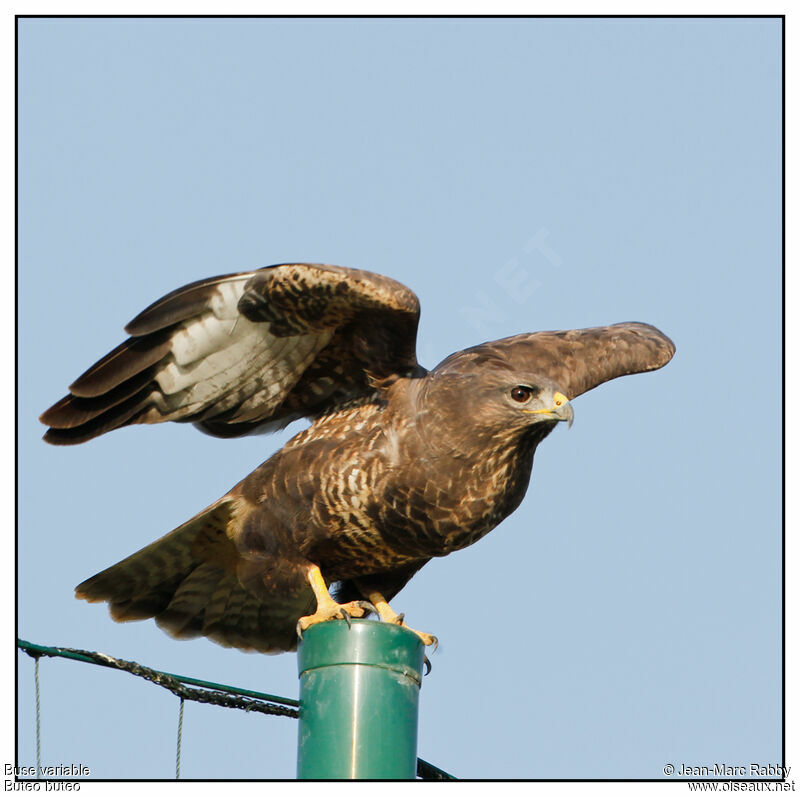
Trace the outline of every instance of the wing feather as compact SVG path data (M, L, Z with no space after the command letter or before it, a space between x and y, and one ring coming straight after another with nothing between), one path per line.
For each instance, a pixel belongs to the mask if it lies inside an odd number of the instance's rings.
M415 344L420 305L410 289L386 277L352 269L314 264L284 264L195 282L158 299L125 327L132 336L86 371L70 386L70 393L41 415L41 421L50 427L44 438L53 444L76 444L127 424L190 421L212 435L234 436L329 409L337 403L370 393L372 380L417 370Z
M147 335L182 321L196 317L210 309L219 320L236 318L239 314L236 305L241 294L241 286L249 281L255 272L242 272L197 281L171 292L149 306L126 325L125 330L129 335L137 337Z
M169 336L163 333L143 338L133 338L124 342L82 374L69 388L73 395L87 398L101 396L160 361L167 355L171 347Z
M541 374L554 382L571 399L607 381L621 376L659 369L670 361L675 352L675 346L669 338L652 325L636 322L628 322L608 326L562 331L552 331L523 334L476 346L454 354L444 360L436 369L455 370L472 367L485 358L505 360L513 369Z

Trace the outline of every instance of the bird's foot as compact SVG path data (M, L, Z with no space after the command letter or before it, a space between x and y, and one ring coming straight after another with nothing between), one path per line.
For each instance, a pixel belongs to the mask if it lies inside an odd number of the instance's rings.
M438 638L434 635L414 629L407 625L402 621L395 623L417 635L425 646L433 646L432 653L435 652L438 646Z
M346 621L349 627L351 617L361 618L370 611L377 611L371 603L362 600L339 604L332 599L319 604L314 614L301 617L298 621L296 628L298 637L302 639L303 632L313 625L331 620L342 619Z
M382 621L398 625L412 632L417 635L425 646L433 646L433 652L435 652L438 646L438 637L412 628L405 623L403 613L399 614L395 613L389 606L387 602L375 601L376 611Z
M425 646L433 646L433 653L438 648L438 640L436 636L409 627L404 620L404 614L398 614L391 608L383 594L369 585L356 581L357 586L363 596L368 599L371 611L375 612L383 622L399 625L417 635Z

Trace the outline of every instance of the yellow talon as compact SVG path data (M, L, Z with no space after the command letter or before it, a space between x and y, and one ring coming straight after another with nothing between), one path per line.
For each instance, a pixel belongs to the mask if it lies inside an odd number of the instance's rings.
M339 604L331 597L318 566L312 564L307 571L307 578L317 600L317 608L314 614L300 617L297 624L297 635L302 638L302 632L315 624L336 619L345 619L350 625L350 617L363 617L371 607L363 601L353 601L343 604Z
M438 644L438 640L436 636L409 627L404 620L404 614L397 614L390 606L382 594L375 590L367 590L365 596L369 602L373 605L379 616L381 621L398 625L414 633L418 636L425 646L434 646L434 652Z

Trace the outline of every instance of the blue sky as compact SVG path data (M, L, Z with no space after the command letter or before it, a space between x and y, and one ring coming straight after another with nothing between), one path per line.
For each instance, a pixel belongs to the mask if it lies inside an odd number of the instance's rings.
M295 656L262 657L223 649L205 640L175 642L149 622L116 626L104 608L73 600L74 585L167 532L231 488L293 433L220 442L180 425L125 429L73 449L46 446L37 418L80 372L123 339L122 325L163 293L198 278L287 261L320 261L376 270L410 285L422 302L418 357L429 368L455 349L516 333L638 320L656 324L678 345L673 363L657 373L616 380L575 400L575 426L557 429L537 451L531 486L521 508L477 545L426 566L394 602L412 626L435 632L442 641L421 694L420 756L461 777L659 778L665 765L780 763L781 519L780 23L776 20L22 20L19 31L19 633L34 642L99 650L162 669L293 697L298 693ZM65 661L41 663L44 763L84 762L97 777L172 777L178 699L130 676ZM293 777L295 722L188 703L184 722L183 773L186 777ZM34 763L32 662L20 656L20 764Z

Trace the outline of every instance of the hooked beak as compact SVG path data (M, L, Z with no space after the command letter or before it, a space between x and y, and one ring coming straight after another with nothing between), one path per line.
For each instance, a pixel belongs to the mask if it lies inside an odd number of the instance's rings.
M544 415L549 419L560 421L566 421L569 429L573 423L574 415L572 406L568 398L560 392L556 392L553 397L553 407L534 410L525 410L523 411L532 414L540 414Z

